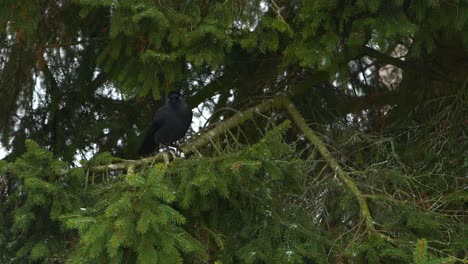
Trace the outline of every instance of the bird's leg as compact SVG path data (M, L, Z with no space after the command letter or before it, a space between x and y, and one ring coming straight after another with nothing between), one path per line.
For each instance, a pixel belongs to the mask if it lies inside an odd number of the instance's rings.
M170 145L173 149L174 148L176 154L180 157L182 157L183 153L179 146L178 142L174 142Z
M170 148L171 147L168 147L168 151L172 156L172 157L174 161L177 157L177 153Z
M165 153L169 153L172 157L174 161L175 160L177 156L175 150L174 152L171 148L171 145L164 145L164 151Z

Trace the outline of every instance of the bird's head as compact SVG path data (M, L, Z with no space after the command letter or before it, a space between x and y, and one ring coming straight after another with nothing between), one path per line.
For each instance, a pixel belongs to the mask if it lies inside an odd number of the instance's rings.
M182 94L178 91L172 91L168 94L167 99L167 103L171 105L177 105L184 102L184 99Z

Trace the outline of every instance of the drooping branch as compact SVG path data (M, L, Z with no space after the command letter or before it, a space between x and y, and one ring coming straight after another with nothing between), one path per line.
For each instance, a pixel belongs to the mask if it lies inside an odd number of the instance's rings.
M360 212L365 222L366 226L369 230L374 231L375 229L373 224L373 220L371 215L365 198L362 193L349 175L349 174L344 171L338 162L328 150L326 146L323 142L308 125L292 102L288 98L284 97L283 101L284 103L283 105L286 109L295 123L304 134L311 143L318 149L319 153L323 156L325 160L331 168L336 174L339 179L354 195L358 201L360 208Z
M60 149L60 144L59 135L60 137L59 128L59 123L61 122L60 118L61 114L59 110L60 90L59 85L57 81L49 67L46 63L41 65L45 78L47 82L47 92L50 97L50 113L48 129L50 133L50 145L53 153ZM41 56L43 57L44 55L42 52ZM46 60L43 58L44 62Z

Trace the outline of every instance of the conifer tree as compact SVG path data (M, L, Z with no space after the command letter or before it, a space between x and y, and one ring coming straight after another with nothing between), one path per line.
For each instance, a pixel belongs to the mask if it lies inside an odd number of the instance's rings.
M0 9L0 145L9 153L0 163L0 263L423 263L467 262L466 172L468 168L466 113L468 98L468 4L464 1L361 0L353 1L292 0L252 1L231 0L223 1L100 1L84 0L16 1L4 0ZM143 159L136 154L145 129L168 90L181 89L198 117L181 148L182 158L163 153Z

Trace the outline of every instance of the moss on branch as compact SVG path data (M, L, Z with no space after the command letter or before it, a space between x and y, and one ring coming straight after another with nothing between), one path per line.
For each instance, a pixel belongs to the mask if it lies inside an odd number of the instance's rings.
M198 137L194 140L188 144L182 147L181 149L184 154L189 154L193 152L198 148L202 147L208 144L210 140L232 128L241 124L248 120L252 119L255 113L259 113L264 112L273 107L278 106L279 101L280 97L276 97L272 99L267 100L258 105L254 107L249 108L236 114L232 117L224 121L218 123L215 127L203 134Z

